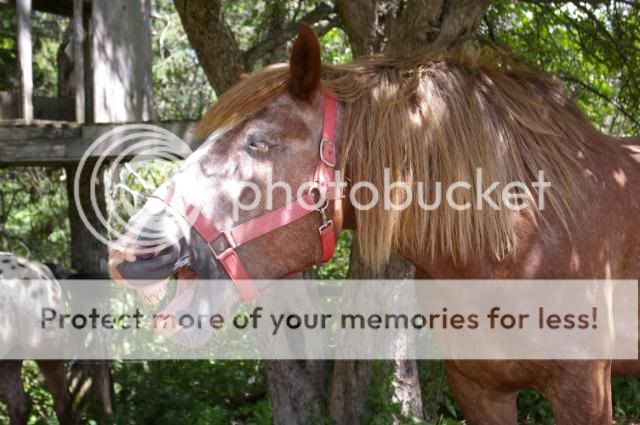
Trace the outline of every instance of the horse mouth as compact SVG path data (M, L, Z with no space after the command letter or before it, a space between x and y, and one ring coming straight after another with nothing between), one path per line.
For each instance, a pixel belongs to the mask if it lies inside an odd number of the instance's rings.
M109 254L109 271L111 276L116 282L132 287L146 286L153 282L166 281L171 278L183 280L197 278L196 274L192 267L190 255L181 255L183 243L174 243L166 246L145 246L141 248L124 247L111 248Z

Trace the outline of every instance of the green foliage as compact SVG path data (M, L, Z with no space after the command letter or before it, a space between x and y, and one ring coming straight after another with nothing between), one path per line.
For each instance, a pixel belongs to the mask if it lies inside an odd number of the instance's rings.
M168 0L158 0L153 2L152 25L153 67L153 104L155 119L160 120L196 120L200 118L215 98L213 91L209 85L206 77L188 40L172 2Z
M637 423L640 418L640 380L637 378L612 378L613 405L613 412L617 423L626 424Z
M494 1L484 20L482 30L484 40L508 48L537 68L557 75L565 81L581 107L601 129L614 134L628 135L640 133L640 121L637 112L640 107L640 97L637 92L640 84L640 7L616 1L588 3L584 2L568 2L564 4L556 4L552 2L513 2L506 0Z
M33 72L34 96L57 97L58 90L57 71L57 57L59 47L63 39L65 30L70 23L69 19L46 13L36 12L32 16L33 38Z
M423 407L427 420L437 423L444 423L445 420L456 420L460 415L457 407L453 399L447 382L442 361L421 361L419 364L419 374L422 397Z
M22 375L24 388L31 398L33 403L32 412L28 424L31 425L55 425L57 422L53 408L53 399L49 392L45 389L44 380L35 362L31 361L24 361L22 369ZM0 402L0 424L9 424L8 412L5 405Z
M518 409L519 423L530 425L549 425L554 423L553 415L551 411L550 403L546 400L537 392L533 390L527 390L520 393L518 397Z
M337 242L335 254L331 261L321 266L317 266L316 269L317 278L322 279L335 280L346 279L348 270L351 246L353 235L353 231L344 231L339 238Z
M352 52L346 34L340 28L333 28L320 38L320 42L322 47L322 59L323 63L340 64L348 63L352 61Z
M50 169L39 167L0 170L0 250L11 251L34 259L69 265L69 227L67 215L67 208L65 175L63 169ZM69 21L50 14L37 12L33 14L32 20L33 32L33 55L34 95L56 97L57 93L57 50ZM18 76L15 35L15 13L13 8L0 7L0 73L7 77L0 79L0 90L16 90L18 86Z
M250 361L223 362L219 361L164 361L160 362L120 362L115 364L116 400L118 408L115 423L132 425L139 424L173 425L178 423L201 424L224 424L231 423L254 424L271 424L271 408L267 396L266 380L260 362Z
M394 388L393 373L393 362L387 361L372 361L371 385L369 387L368 397L366 402L364 423L368 423L372 425L383 425L392 424L395 417L400 416L401 408L399 404L392 401Z
M0 169L0 249L14 252L35 259L69 265L69 225L67 217L66 176L64 170L33 167L25 170L17 169Z
M18 85L18 74L15 32L15 11L11 8L0 8L0 71L5 77L0 79L0 90L4 91L15 90Z

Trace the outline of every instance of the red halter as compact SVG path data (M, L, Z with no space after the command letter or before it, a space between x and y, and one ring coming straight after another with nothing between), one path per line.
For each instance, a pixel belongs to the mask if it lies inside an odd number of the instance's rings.
M334 169L336 160L335 143L335 133L337 109L336 99L329 91L324 90L323 126L319 149L319 157L313 177L312 188L302 197L288 204L249 221L238 225L227 231L221 231L200 212L194 214L195 206L186 203L182 197L176 194L172 185L154 196L162 200L187 220L208 245L212 254L220 263L234 283L242 298L248 302L258 297L258 290L250 278L236 252L236 248L256 238L289 224L315 212L320 214L322 222L318 229L322 250L321 264L329 261L333 256L336 243L333 222L326 214L328 200L338 199L340 195L334 184ZM314 190L324 195L325 202L318 209L309 209L309 206L316 204ZM216 251L213 243L221 239L223 250Z

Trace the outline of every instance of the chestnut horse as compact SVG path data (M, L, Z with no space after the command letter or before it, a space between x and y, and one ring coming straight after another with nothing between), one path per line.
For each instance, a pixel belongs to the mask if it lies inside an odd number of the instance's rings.
M236 245L228 232L214 233L226 237L205 241L193 224L172 219L175 211L162 200L152 198L130 223L132 229L110 251L111 276L122 281L143 278L163 280L173 275L210 279L237 278L237 274L254 279L273 279L321 262L326 251L318 236L318 228L331 223L336 237L343 228L354 228L364 260L373 268L381 268L392 254L401 254L428 276L441 279L580 279L637 278L640 273L640 227L636 218L640 212L640 140L622 140L602 135L587 121L553 77L507 66L500 67L441 58L370 58L344 66L321 65L319 42L311 29L302 24L288 66L271 67L242 81L223 95L199 125L205 140L170 183L186 205L199 209L207 228L228 230L269 213L264 197L234 216L233 203L251 204L256 194L241 183L249 181L265 193L269 177L295 188L312 180L325 134L328 91L337 99L335 143L338 168L352 187L365 180L382 192L385 167L391 179L415 187L415 182L426 182L424 197L433 201L436 181L446 187L457 181L466 181L475 189L477 168L484 170L483 181L522 182L531 187L540 169L551 184L544 207L532 201L536 192L520 202L522 210L504 208L501 200L489 195L499 208L478 208L475 191L454 191L452 201L461 206L467 202L474 207L463 211L445 206L429 211L412 203L405 209L384 208L380 203L366 210L344 196L331 198L326 212L331 222L319 214L307 214L274 226L246 243ZM557 424L611 424L612 418L610 379L612 361L446 361L446 370L454 395L469 424L516 424L516 400L519 390L533 387L551 402ZM151 221L159 222L171 245L139 256L136 251L157 246L138 235ZM241 302L241 292L231 284L219 296L218 307ZM274 191L273 208L288 205L284 191ZM390 195L395 205L405 202L407 193L397 189ZM357 191L357 204L368 204L372 192ZM629 362L619 370L631 371L638 363Z

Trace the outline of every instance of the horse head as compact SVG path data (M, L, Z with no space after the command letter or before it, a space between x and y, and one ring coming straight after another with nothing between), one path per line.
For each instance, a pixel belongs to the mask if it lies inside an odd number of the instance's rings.
M179 279L231 279L236 285L229 284L217 302L227 305L256 297L257 292L250 280L279 278L328 260L332 255L336 237L343 227L342 201L332 180L338 153L335 136L340 110L335 99L321 84L320 44L312 29L301 23L288 66L276 66L244 79L222 96L198 126L206 141L185 161L183 168L160 189L129 222L125 234L110 248L110 272L117 281L128 282L143 279L163 281L173 276Z

